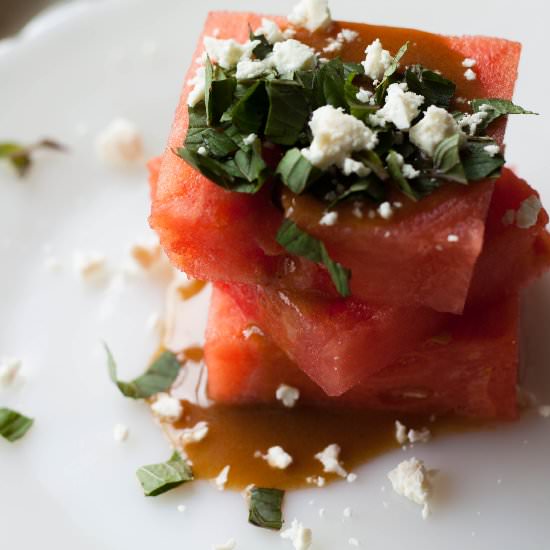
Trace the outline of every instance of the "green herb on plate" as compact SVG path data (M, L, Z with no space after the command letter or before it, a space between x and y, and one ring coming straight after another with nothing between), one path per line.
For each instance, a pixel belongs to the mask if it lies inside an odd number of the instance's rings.
M13 442L23 437L33 424L34 420L14 410L7 408L0 408L0 436L4 437L7 441Z
M174 451L169 460L163 463L144 466L140 467L136 473L138 479L143 489L145 496L158 496L194 479L191 467L178 451Z
M282 511L282 503L284 495L284 491L272 488L264 488L254 487L251 491L249 507L249 523L264 528L274 530L280 530L283 524Z

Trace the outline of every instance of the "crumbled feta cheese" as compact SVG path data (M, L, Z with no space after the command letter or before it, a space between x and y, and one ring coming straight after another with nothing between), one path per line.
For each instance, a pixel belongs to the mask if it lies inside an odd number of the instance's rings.
M5 357L0 360L0 388L5 388L11 385L15 380L22 365L22 361L16 358L12 357Z
M408 129L412 120L417 117L420 112L420 108L424 101L424 97L412 92L406 91L407 87L406 84L393 83L388 88L384 106L376 113L376 117L388 122L392 123L400 130Z
M348 540L348 544L351 546L355 547L359 547L360 545L358 539L353 537L350 537Z
M464 76L467 80L471 81L476 80L477 76L475 72L470 68L469 68L464 72Z
M161 393L157 395L155 402L151 406L153 412L163 420L170 421L178 421L183 412L183 407L180 401L166 393Z
M430 430L426 428L422 428L421 430L417 430L411 429L409 430L407 435L408 439L411 444L418 443L427 443L431 438L431 434Z
M193 77L189 79L188 84L191 88L189 92L187 100L187 104L192 107L196 106L200 101L204 100L205 96L205 67L201 65L197 69ZM199 61L202 63L202 60Z
M460 132L460 130L452 115L444 109L431 104L425 112L423 118L415 125L410 129L409 136L411 142L418 147L429 156L433 156L435 150L442 141Z
M266 39L270 44L274 44L277 42L283 41L286 38L280 28L275 21L266 18L262 18L260 27L255 30L254 35L264 35Z
M334 164L342 169L346 161L354 151L371 150L377 145L378 141L376 134L361 121L345 112L330 105L326 105L315 110L309 123L313 136L313 140L309 148L302 149L302 155L314 165L323 170Z
M420 175L420 171L416 170L412 165L404 162L404 158L400 153L395 153L395 157L398 163L401 170L403 176L407 179L414 179ZM398 208L402 207L402 203L397 202L394 203L394 207Z
M315 485L320 488L324 486L326 482L325 478L322 476L309 476L306 478L306 482L310 484Z
M526 229L536 225L539 214L542 208L542 205L539 199L536 195L533 195L522 201L516 215L516 224L518 228Z
M228 480L228 477L231 466L230 465L226 465L220 472L216 478L215 478L214 482L218 490L223 491Z
M349 43L354 41L358 38L359 34L359 33L350 29L343 28L338 34L337 37Z
M392 56L388 50L383 49L381 41L377 37L365 50L366 57L362 64L365 70L365 74L374 80L382 80L384 73L389 66L392 60Z
M321 218L319 222L319 225L331 226L336 224L336 223L338 219L338 213L334 211L329 211L331 212L325 212Z
M217 544L212 546L212 550L234 550L236 547L236 541L232 538L226 542L222 544Z
M182 430L181 435L181 439L184 444L198 442L204 439L207 435L209 431L209 424L205 421L199 421L194 427L188 428Z
M177 511L181 513L185 512L186 508L186 506L182 504L181 504L177 506Z
M314 32L319 29L327 27L332 21L330 11L328 7L328 0L301 0L294 7L288 17L289 22L296 26L305 28L311 32Z
M336 444L330 444L322 451L316 454L314 458L321 462L325 473L334 473L344 478L348 475L346 471L342 466L339 460L339 457L341 450L340 446Z
M466 68L471 68L475 66L476 64L476 60L471 58L465 58L462 62L462 66Z
M274 446L269 448L266 455L262 455L262 457L272 468L281 469L286 469L293 461L292 457L280 446Z
M540 407L539 405L538 411L539 415L544 418L550 418L550 405L541 405Z
M457 235L453 234L449 234L447 237L447 241L451 243L454 243L459 242L459 238Z
M254 133L251 133L243 139L243 143L246 145L250 145L254 143L258 136Z
M316 55L314 50L308 46L294 39L290 39L283 42L276 43L273 48L273 52L268 58L279 74L285 74L294 72L300 70L314 69L316 62Z
M105 256L97 252L89 252L75 251L73 258L73 263L75 271L84 279L89 280L102 278L106 273L106 261Z
M348 483L352 483L356 481L357 479L357 474L353 473L349 473L346 478L346 480Z
M396 420L395 423L395 437L397 441L400 445L403 445L407 443L408 439L406 426L401 423L400 421Z
M256 40L252 41L248 41L242 44L232 39L219 39L208 36L204 38L204 46L207 54L211 60L216 61L218 65L224 69L230 69L235 67L240 60L251 58L253 51L260 41Z
M400 495L405 497L414 502L423 506L428 504L431 489L428 477L428 473L422 461L418 460L414 457L400 463L396 468L388 473L388 477L395 492ZM425 515L423 510L423 517Z
M323 48L323 52L328 53L333 53L337 52L341 50L343 46L343 41L340 41L336 38L331 37L327 39L327 45Z
M342 513L345 518L351 518L352 516L352 509L349 507L345 507Z
M276 391L276 399L282 402L285 407L290 408L294 407L300 396L300 391L296 388L289 386L285 384L281 384Z
M127 440L129 434L129 430L127 426L123 424L117 423L113 428L113 434L114 440L118 442L122 442Z
M469 134L473 136L476 132L478 127L483 121L487 116L487 112L483 111L480 111L475 113L469 114L465 114L458 120L458 124L460 128L468 128Z
M143 144L141 134L136 126L128 120L121 118L117 118L110 123L97 137L96 142L96 147L97 153L100 159L104 164L115 167L124 168L130 167L143 160Z
M251 325L251 326L245 328L242 332L243 337L247 340L253 335L264 336L264 332L261 329L261 328L255 325Z
M351 158L346 158L341 166L342 172L346 175L356 174L362 177L369 175L371 173L371 169L362 163Z
M236 69L236 76L237 80L246 80L255 78L269 71L272 68L271 59L272 58L268 57L263 60L257 60L245 59L238 62Z
M393 215L393 211L392 207L390 203L386 201L386 202L381 203L378 208L377 211L380 217L387 220L390 219Z
M490 157L493 157L500 153L500 147L496 144L492 144L484 147L484 151L488 153Z
M327 40L327 46L323 48L323 51L327 53L333 53L339 51L343 46L347 42L351 42L355 40L359 35L357 32L350 29L342 29L335 38L332 37Z
M303 524L294 519L291 524L291 527L285 530L280 533L281 538L290 540L295 550L307 550L311 547L312 541L312 530L304 527Z
M206 156L207 154L207 150L204 146L200 146L197 150L197 153L202 156Z
M359 92L356 93L356 99L362 103L369 103L373 96L373 93L369 91L362 88L360 88Z
M510 209L508 210L507 210L503 216L502 220L502 224L506 226L511 225L515 223L515 217L516 213L514 210Z

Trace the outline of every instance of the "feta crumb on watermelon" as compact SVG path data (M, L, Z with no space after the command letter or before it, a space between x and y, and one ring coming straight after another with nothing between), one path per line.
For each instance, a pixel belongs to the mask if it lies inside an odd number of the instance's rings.
M470 68L468 68L464 73L464 78L465 76L466 80L471 81L476 80L477 76L477 74Z
M493 145L488 145L483 148L485 152L486 152L492 157L496 156L500 151L500 147L495 144L491 144Z
M187 104L191 107L196 106L200 101L204 100L205 94L205 68L201 64L197 69L193 77L189 80L188 84L192 87L188 95Z
M276 391L276 399L280 401L285 407L290 408L294 407L300 396L300 392L297 388L284 384L280 384Z
M285 40L285 34L281 30L277 23L270 19L266 18L262 18L261 22L261 26L255 30L254 35L264 35L267 41L271 44Z
M316 55L314 50L310 47L294 39L290 39L283 42L279 42L274 45L272 55L269 57L271 62L279 74L285 74L294 72L300 70L306 70L314 68L316 61Z
M477 62L475 59L471 58L465 58L462 62L462 66L466 68L471 68L475 66Z
M386 201L386 202L381 203L377 210L378 213L380 217L386 220L390 220L393 215L393 211L392 207L390 203Z
M387 122L393 123L398 129L403 130L410 128L410 123L417 117L420 112L420 108L424 101L424 97L406 90L408 85L404 84L393 83L388 88L384 106L379 110L375 116Z
M218 39L207 35L204 39L204 44L206 52L212 61L216 61L218 65L224 69L231 69L235 67L240 60L250 58L256 46L260 44L260 40L248 41L242 44L233 39Z
M270 467L277 469L285 469L292 464L293 460L292 456L285 451L281 446L274 446L268 449L265 455L260 454L261 458L262 458L268 463Z
M392 57L389 51L384 49L379 38L376 38L365 50L366 57L362 64L365 70L365 74L374 80L381 80L385 71L389 66L392 60Z
M319 222L320 225L330 226L334 225L337 222L338 218L338 213L335 211L331 211L329 212L325 212Z
M410 130L409 135L411 142L419 148L430 157L434 154L436 148L442 141L460 132L460 130L455 120L451 114L443 108L431 104L425 112L423 118L414 126Z
M289 22L296 26L305 28L311 32L327 27L332 21L331 14L328 5L328 0L301 0L293 9L288 18Z
M539 214L542 208L542 205L539 199L536 195L532 195L522 202L516 214L516 225L523 230L534 226L537 222Z

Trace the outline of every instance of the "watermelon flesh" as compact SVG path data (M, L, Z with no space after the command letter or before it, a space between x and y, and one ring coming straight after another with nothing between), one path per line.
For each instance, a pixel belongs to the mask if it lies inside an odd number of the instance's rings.
M517 295L511 296L492 308L472 311L462 316L449 316L445 329L422 342L418 347L340 396L330 397L298 367L271 339L238 305L226 288L216 286L213 292L209 315L205 352L205 357L208 367L208 391L210 398L219 403L238 405L258 403L274 403L276 389L283 383L300 389L300 405L307 405L356 408L390 411L401 413L435 414L454 413L464 417L495 419L513 419L517 416L516 387L518 364L518 326L519 308Z
M442 312L462 313L474 268L483 245L484 225L493 185L488 181L467 187L450 184L419 203L413 204L400 196L403 207L391 220L356 218L350 214L351 205L343 206L338 224L329 228L318 226L322 206L309 197L285 197L286 201L297 203L291 218L310 232L323 238L331 254L353 269L352 290L354 296L369 303L406 307L429 307ZM271 200L271 186L254 196L225 191L209 181L174 154L171 149L183 145L188 120L186 100L189 88L185 85L175 118L167 149L161 163L158 178L151 187L152 207L150 221L173 264L195 278L274 286L291 290L317 289L334 294L325 269L306 260L289 257L276 242L275 236L284 214ZM433 69L440 70L457 83L457 96L511 98L516 77L520 50L519 44L503 40L480 37L454 38L411 30L350 23L336 23L330 33L335 34L343 27L358 31L359 39L345 45L339 54L342 58L357 61L363 59L365 46L379 36L387 48L394 52L408 39L412 45L407 55L406 63L420 62ZM209 15L204 28L203 36L221 28L221 38L247 39L249 25L256 29L262 16L239 13L214 12ZM328 34L299 32L296 38L319 48L325 44ZM463 57L475 57L477 80L469 81L464 78ZM502 141L504 126L503 122L494 129L495 139ZM460 241L448 246L447 235L459 235ZM202 36L195 56L202 53ZM386 277L389 269L392 273L391 281ZM274 18L284 27L285 20Z

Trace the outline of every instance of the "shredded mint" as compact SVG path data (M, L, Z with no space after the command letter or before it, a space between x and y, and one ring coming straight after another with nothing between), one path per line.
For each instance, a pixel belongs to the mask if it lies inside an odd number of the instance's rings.
M445 108L448 108L456 90L456 85L436 72L428 70L419 65L413 65L406 70L405 79L409 90L424 97L425 101L423 107L425 109L430 105L434 105Z
M475 99L471 101L471 106L474 113L479 112L485 112L486 116L478 126L477 125L478 130L485 128L494 121L503 116L514 114L518 114L537 115L538 113L533 112L516 105L510 101L503 99L494 98L490 99Z
M294 148L287 151L277 166L276 172L281 178L284 184L295 193L299 194L303 192L307 187L318 179L322 175L322 171L315 167L303 156L298 148Z
M134 399L144 399L152 396L158 393L166 391L170 388L180 371L180 365L175 354L169 351L163 352L151 365L143 375L130 382L125 382L117 380L117 367L113 356L108 346L104 344L105 349L107 356L108 372L111 379L117 386L124 396Z
M495 145L495 142L486 142L469 141L465 150L461 152L463 168L467 181L478 181L486 178L497 177L500 175L500 170L505 163L504 157L500 154L492 156L484 150L487 145Z
M331 259L323 243L299 228L295 223L290 220L286 219L279 229L276 238L278 243L291 253L325 265L339 294L345 297L350 294L349 283L351 272L340 264Z
M460 157L461 135L456 134L442 141L436 149L434 155L434 161L435 171L438 176L444 179L463 184L468 183Z
M242 132L246 134L254 133L258 135L262 133L265 123L269 106L269 102L264 81L258 80L251 85L231 109L231 120L236 127Z
M419 198L408 181L403 175L398 155L399 154L392 150L388 154L386 160L389 172L391 177L401 191L412 200L415 201Z
M208 126L212 126L220 121L221 116L232 103L233 99L233 95L237 82L235 78L227 77L224 72L217 66L213 66L208 57L205 64L205 102Z
M63 152L67 150L65 146L52 139L44 139L26 146L16 142L0 142L0 160L3 159L8 162L20 177L25 176L32 164L32 156L37 150L46 149Z
M0 408L0 436L11 442L13 442L23 437L33 424L34 420L14 410L7 408Z
M136 473L138 479L143 489L145 496L157 496L173 489L181 485L194 479L191 467L187 461L183 459L181 455L178 451L174 452L168 461L163 463L149 465L140 467Z
M264 528L274 530L280 530L283 524L282 511L282 503L284 495L284 491L280 489L252 487L249 508L249 523Z
M249 27L249 38L250 42L257 41L261 42L254 48L253 53L256 59L262 60L266 58L271 52L272 54L273 47L264 35L262 34L255 35L251 27Z
M389 85L397 81L396 72L399 66L400 61L407 51L408 50L409 42L407 42L401 46L397 53L393 58L385 72L382 80L376 88L374 97L375 101L379 106L383 105L387 89Z

